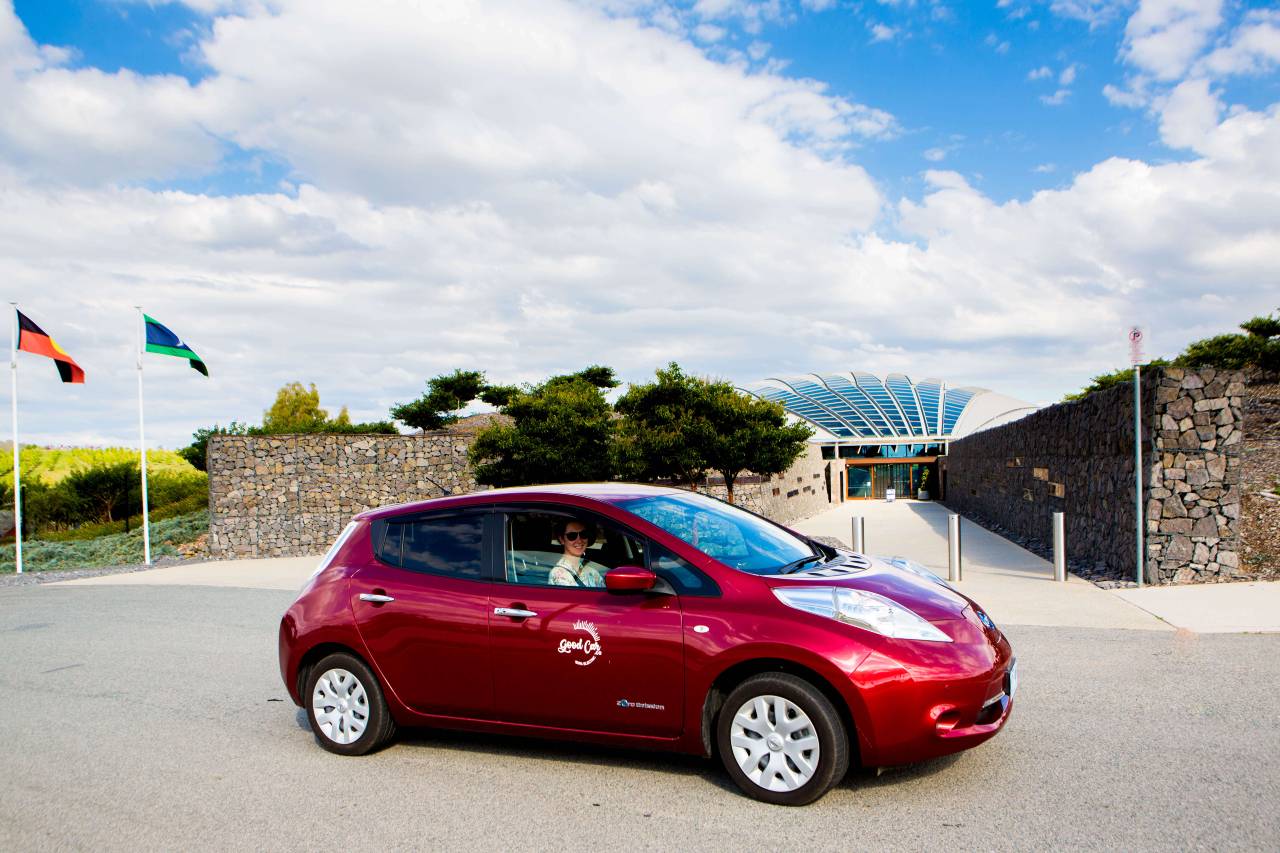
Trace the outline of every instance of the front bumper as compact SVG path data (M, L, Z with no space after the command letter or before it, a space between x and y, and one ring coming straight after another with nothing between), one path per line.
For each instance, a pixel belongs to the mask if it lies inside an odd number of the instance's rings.
M972 748L994 736L1003 727L1011 714L1017 682L1016 662L1008 642L995 631L993 637L983 637L981 642L951 646L952 659L905 662L896 656L892 659L882 650L873 654L860 666L853 679L863 701L867 720L860 738L864 766L888 766L920 762Z

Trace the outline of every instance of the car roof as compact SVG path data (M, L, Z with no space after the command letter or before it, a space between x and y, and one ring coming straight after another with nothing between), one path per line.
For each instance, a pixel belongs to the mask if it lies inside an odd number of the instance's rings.
M672 494L689 494L686 490L653 485L615 482L597 482L536 485L474 491L463 495L453 495L375 508L359 513L355 519L374 519L411 512L514 501L526 498L542 500L559 496L571 496L609 503L630 499Z

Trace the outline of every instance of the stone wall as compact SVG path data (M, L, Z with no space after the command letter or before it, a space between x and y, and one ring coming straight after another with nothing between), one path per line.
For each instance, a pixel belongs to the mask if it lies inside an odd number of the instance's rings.
M1068 558L1074 570L1092 573L1101 570L1133 578L1136 558L1135 543L1132 388L1126 385L1096 393L1080 401L1048 407L1008 425L981 431L951 444L945 461L946 481L945 505L1044 554L1052 547L1052 513L1065 512ZM1152 400L1155 377L1147 377L1143 395Z
M1158 583L1208 581L1234 577L1240 568L1240 494L1244 380L1241 372L1226 371L1166 369L1160 379L1154 403L1157 430L1155 438L1156 457L1150 467L1146 486L1147 508L1147 580Z
M1065 513L1068 561L1073 571L1095 578L1134 579L1137 556L1135 543L1132 386L1127 385L1100 391L1080 401L1052 406L1011 424L978 433L951 444L946 464L948 505L1047 556L1052 552L1052 513ZM1237 372L1170 369L1149 371L1143 375L1142 445L1146 524L1145 581L1154 583L1224 580L1252 574L1241 562L1240 490L1243 442L1243 375Z
M822 459L820 446L808 445L804 454L783 474L768 478L747 475L735 481L735 504L783 524L788 524L826 510L841 499L832 493L831 480L843 466L843 461L837 462ZM721 477L711 476L707 485L698 490L724 500L728 494Z
M457 433L434 433L413 436L363 435L212 436L207 451L211 513L209 551L213 558L291 556L324 553L353 515L373 507L471 491L478 488L466 461L470 435Z
M1244 416L1245 422L1241 504L1243 544L1241 555L1244 570L1257 577L1280 578L1280 455L1280 373L1255 371L1246 379Z
M463 432L444 432L413 436L368 435L212 436L207 450L211 515L209 550L213 558L294 556L324 553L353 515L373 507L469 492L479 488L467 462L467 450L474 435ZM746 508L786 524L829 507L828 465L815 445L784 474L767 479L748 474L735 483L735 502ZM727 490L717 477L702 491L722 499Z

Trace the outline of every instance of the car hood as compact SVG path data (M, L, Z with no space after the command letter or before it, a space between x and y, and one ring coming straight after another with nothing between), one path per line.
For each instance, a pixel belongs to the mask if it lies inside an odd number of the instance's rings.
M935 582L877 559L860 555L841 556L813 569L782 576L763 576L763 580L773 588L823 586L840 587L875 593L906 607L929 622L941 622L965 618L964 611L972 603L969 599L939 582Z

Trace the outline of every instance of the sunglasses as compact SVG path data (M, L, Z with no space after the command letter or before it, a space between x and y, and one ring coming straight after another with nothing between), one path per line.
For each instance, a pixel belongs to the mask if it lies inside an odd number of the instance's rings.
M580 538L589 543L593 541L594 537L587 531L565 531L562 538L566 541L571 542L576 541Z

